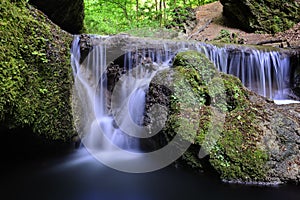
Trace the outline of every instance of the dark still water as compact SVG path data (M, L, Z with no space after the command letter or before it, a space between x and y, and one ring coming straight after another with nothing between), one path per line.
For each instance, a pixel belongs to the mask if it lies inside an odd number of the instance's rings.
M186 170L169 167L155 172L139 174L133 174L120 172L109 168L103 165L92 157L89 154L83 147L77 150L69 150L62 154L52 155L46 158L20 159L17 157L18 152L14 152L14 157L10 157L6 156L5 161L1 165L1 177L0 181L1 185L0 189L1 199L10 200L20 199L43 200L144 200L177 199L184 200L189 199L206 200L212 200L216 199L225 200L243 199L248 200L293 200L300 199L300 187L292 186L263 187L225 184L211 177L195 174ZM21 149L19 154L22 154Z

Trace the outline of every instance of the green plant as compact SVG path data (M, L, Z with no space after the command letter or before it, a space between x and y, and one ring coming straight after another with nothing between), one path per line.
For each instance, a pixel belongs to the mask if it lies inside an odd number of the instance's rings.
M243 38L240 38L238 33L232 32L231 34L229 30L223 29L219 32L219 33L217 37L212 40L214 41L224 43L230 43L239 44L243 44L244 42Z
M85 17L84 21L86 30L88 33L107 34L116 34L116 33L129 31L133 29L144 28L161 28L168 24L170 24L176 15L181 15L185 17L187 13L185 8L190 8L216 1L214 0L178 0L174 1L158 0L119 0L84 0L85 6ZM175 8L180 8L178 13L174 13Z

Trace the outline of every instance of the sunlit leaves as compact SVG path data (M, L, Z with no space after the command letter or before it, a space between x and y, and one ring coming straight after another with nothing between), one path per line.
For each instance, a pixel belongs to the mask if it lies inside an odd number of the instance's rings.
M138 28L149 27L155 28L157 27L161 27L173 20L174 14L174 8L198 7L197 6L212 2L217 0L85 0L85 28L88 33L107 34L114 34ZM179 10L185 11L185 9L181 9Z

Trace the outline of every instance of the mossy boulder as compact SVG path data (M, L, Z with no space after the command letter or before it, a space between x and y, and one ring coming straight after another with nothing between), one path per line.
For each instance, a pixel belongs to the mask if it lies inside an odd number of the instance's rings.
M163 131L167 141L171 141L177 133L182 137L182 141L188 141L191 145L181 159L183 164L199 170L215 170L221 179L234 182L273 183L293 181L298 182L299 178L292 178L283 163L290 162L296 163L296 159L300 154L299 149L296 151L296 141L300 139L297 131L300 127L299 119L295 118L296 114L287 116L288 120L283 118L284 111L273 103L247 90L236 77L218 72L213 64L203 54L193 51L187 51L176 54L173 67L167 73L163 71L157 74L150 85L149 94L157 94L149 98L151 103L159 103L169 107L169 114L165 129ZM270 142L283 148L288 144L277 138L286 137L296 139L295 141L288 139L290 148L280 160L276 160L279 155L274 155L275 150L270 148ZM275 119L280 120L279 124L269 122ZM169 99L158 97L161 90L161 94ZM299 173L295 171L294 176L298 177ZM162 90L163 86L169 89ZM289 128L292 123L294 128ZM283 167L273 168L278 165ZM293 169L297 168L296 164ZM280 172L279 176L276 172Z
M291 27L296 23L300 22L300 2L296 0L220 0L223 6L223 14L229 21L233 23L240 28L250 32L258 31L270 33L274 33L286 30Z
M2 0L0 4L0 16L1 20L0 25L0 85L0 121L2 127L15 128L29 127L35 133L43 136L51 140L66 140L74 134L70 103L72 82L72 73L70 65L70 54L69 52L72 36L63 31L55 25L42 13L23 1Z

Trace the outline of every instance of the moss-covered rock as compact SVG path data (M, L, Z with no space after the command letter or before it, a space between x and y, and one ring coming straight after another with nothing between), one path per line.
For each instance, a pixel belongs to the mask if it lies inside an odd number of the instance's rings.
M259 31L270 33L274 33L286 30L291 27L296 23L300 22L300 5L299 1L295 0L220 0L223 6L223 15L231 21L238 27L250 32Z
M294 108L294 114L284 115L285 110L271 102L247 90L236 77L218 72L211 62L204 55L194 51L180 52L175 58L173 67L168 73L162 72L157 74L150 86L150 94L162 87L161 84L166 84L170 89L168 93L169 101L156 95L156 102L169 107L169 115L164 132L169 142L178 133L186 141L190 142L191 146L181 159L185 165L202 170L208 170L207 166L212 167L222 179L235 182L270 183L295 182L299 181L299 174L296 169L300 151L296 141L300 141L299 131L300 125L296 116L300 111ZM290 169L286 168L287 163L292 163ZM277 150L282 150L285 154L278 154ZM289 170L293 171L293 176Z
M49 20L39 11L33 8L23 1L2 0L0 4L0 63L0 118L1 126L5 126L11 128L30 127L36 133L44 136L50 139L68 139L74 132L72 120L70 101L72 82L72 74L70 65L69 52L72 36L63 31Z
M183 157L186 161L194 166L201 161L199 157L203 157L207 155L200 155L202 151L210 155L209 162L219 173L222 178L230 180L240 180L247 181L259 179L262 180L266 174L265 167L268 156L266 152L264 151L256 144L259 137L260 132L255 124L255 115L247 99L247 92L237 78L218 72L212 63L203 55L196 52L184 52L177 55L174 62L175 70L181 73L181 74L189 84L198 100L192 108L195 114L194 118L197 122L197 129L193 129L195 127L190 127L196 132L196 136L192 142L193 146ZM188 116L186 121L190 121L190 116ZM179 83L173 82L175 86ZM188 128L183 129L189 132ZM181 115L177 118L182 119ZM198 163L196 161L198 156Z

